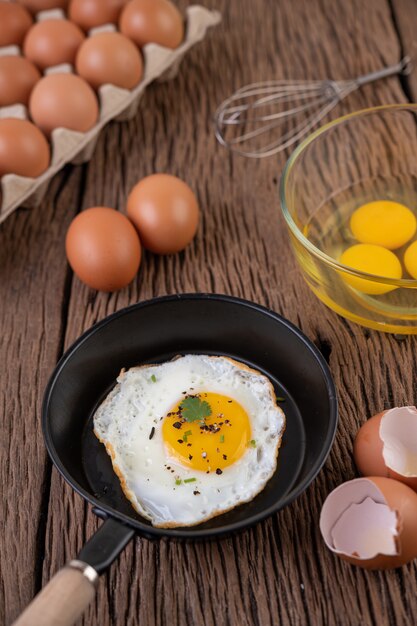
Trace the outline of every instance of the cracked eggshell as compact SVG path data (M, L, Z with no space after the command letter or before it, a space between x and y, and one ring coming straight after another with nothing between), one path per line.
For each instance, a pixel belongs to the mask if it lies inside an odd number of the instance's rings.
M320 519L320 529L327 547L333 552L350 563L366 569L390 569L402 566L417 557L417 534L415 530L417 515L417 494L405 485L389 478L375 477L355 479L342 484L330 493L323 504Z
M393 478L407 485L417 492L417 411L415 407L397 407L378 414L369 419L358 432L354 444L353 450L355 462L359 471L365 476L379 476Z

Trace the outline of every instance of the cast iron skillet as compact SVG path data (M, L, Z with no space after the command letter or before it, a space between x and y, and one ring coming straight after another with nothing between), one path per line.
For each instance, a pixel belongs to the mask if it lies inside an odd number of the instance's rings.
M282 508L303 492L315 477L324 463L331 447L337 426L337 404L335 390L327 364L317 349L296 327L275 313L254 303L223 295L192 294L159 298L128 307L110 316L87 331L62 357L52 375L44 396L42 422L46 445L53 462L68 483L85 499L93 505L95 513L106 521L83 548L77 558L57 574L15 624L71 625L81 614L93 596L98 576L109 566L136 532L148 538L169 537L189 540L215 538L251 526ZM275 386L277 396L286 398L282 406L286 414L287 424L276 472L262 492L252 501L201 525L177 529L157 529L137 514L123 494L107 453L92 432L92 414L112 387L121 368L146 363L162 362L184 353L198 353L230 356L265 373Z

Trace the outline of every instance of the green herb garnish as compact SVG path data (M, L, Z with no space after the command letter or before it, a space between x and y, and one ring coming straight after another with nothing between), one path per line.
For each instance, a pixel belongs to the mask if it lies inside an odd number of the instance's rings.
M199 397L195 396L188 396L180 403L180 408L182 415L187 422L191 423L198 420L203 420L207 417L209 417L212 413L211 407L207 401L202 401Z
M276 399L277 402L285 402L285 398L280 396L277 396Z
M184 433L183 438L184 442L188 443L187 442L188 440L188 436L192 435L192 431L190 430L189 430Z
M182 480L180 479L176 479L175 482L176 485L180 485L182 484Z
M154 383L156 383L157 380L155 375L153 373L151 376L151 381Z
M189 483L196 482L197 479L193 477L193 478L184 479L184 483Z
M220 435L220 443L224 443L225 438L224 435Z
M248 447L256 448L256 440L253 439L249 441L247 445L248 445Z

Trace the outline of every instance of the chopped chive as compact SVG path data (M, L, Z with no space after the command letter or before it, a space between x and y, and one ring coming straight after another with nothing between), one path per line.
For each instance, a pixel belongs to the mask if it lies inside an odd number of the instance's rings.
M285 398L281 396L277 396L276 399L277 402L285 402Z
M248 444L249 447L256 448L256 440L253 439L249 441Z
M184 479L184 483L189 483L196 482L197 479L193 477L193 478Z
M180 479L176 479L175 482L176 485L180 485L182 484L182 480Z
M153 373L151 376L151 381L154 383L156 383L156 379L157 380L155 375Z
M224 443L225 438L224 435L220 435L220 443Z
M189 430L184 433L183 438L184 442L188 443L187 442L188 440L188 436L192 435L192 431L190 430Z

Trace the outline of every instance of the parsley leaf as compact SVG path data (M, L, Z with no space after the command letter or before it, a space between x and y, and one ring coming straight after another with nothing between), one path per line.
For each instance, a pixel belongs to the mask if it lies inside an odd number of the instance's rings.
M202 401L199 397L195 396L187 396L181 403L180 408L182 415L186 421L191 423L197 420L203 420L207 417L209 417L212 413L211 407L207 401Z

